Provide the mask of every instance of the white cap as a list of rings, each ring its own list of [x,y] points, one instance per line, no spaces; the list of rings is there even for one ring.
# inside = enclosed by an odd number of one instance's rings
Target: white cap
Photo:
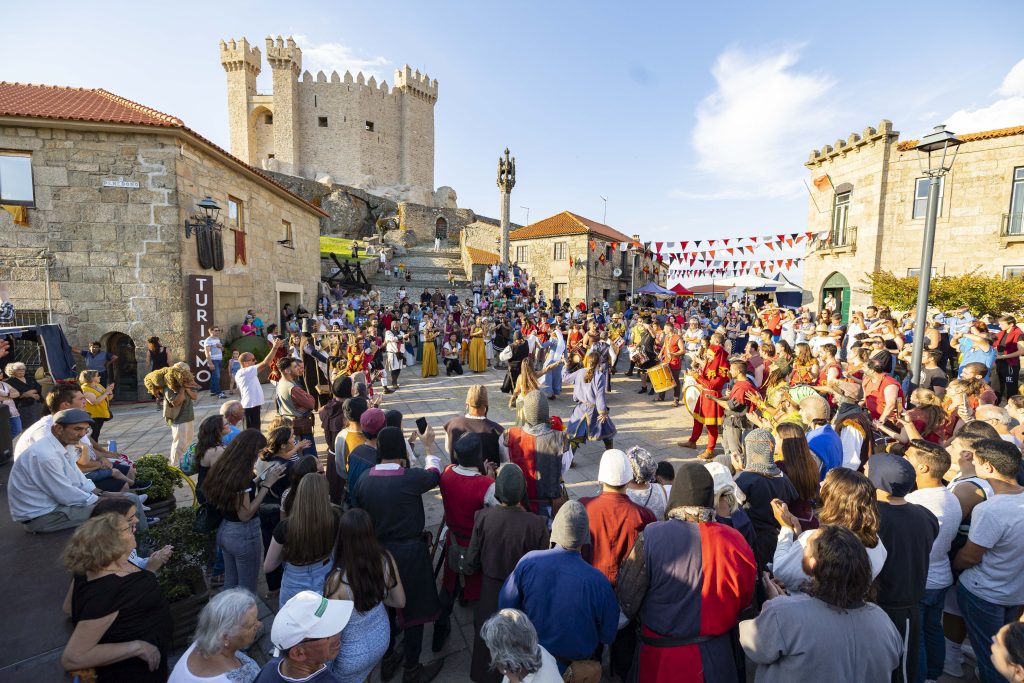
[[[274,646],[280,650],[286,650],[295,646],[307,639],[315,639],[331,637],[341,632],[349,620],[355,604],[347,600],[329,600],[321,595],[312,591],[302,591],[287,601],[274,618],[271,633],[271,640]]]
[[[609,449],[604,452],[600,461],[598,476],[598,482],[612,486],[622,486],[633,480],[633,471],[627,456],[621,449]]]

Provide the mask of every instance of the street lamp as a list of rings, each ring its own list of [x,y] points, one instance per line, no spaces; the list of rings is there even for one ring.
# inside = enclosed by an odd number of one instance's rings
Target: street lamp
[[[629,246],[631,257],[630,269],[631,281],[630,295],[631,301],[635,298],[635,284],[636,256],[638,251],[635,245],[639,244],[639,234],[632,234],[632,242]]]
[[[197,203],[198,211],[184,222],[186,239],[195,234],[196,238],[198,259],[201,267],[209,269],[222,270],[224,266],[222,231],[222,224],[218,222],[219,214],[221,207],[209,195]]]
[[[919,275],[919,283],[911,363],[911,377],[914,384],[919,386],[924,345],[933,251],[939,200],[940,184],[953,165],[961,141],[950,132],[945,130],[944,124],[935,127],[932,133],[924,137],[916,147],[922,167],[922,173],[929,178],[924,238]],[[951,151],[953,155],[947,160],[947,156]]]

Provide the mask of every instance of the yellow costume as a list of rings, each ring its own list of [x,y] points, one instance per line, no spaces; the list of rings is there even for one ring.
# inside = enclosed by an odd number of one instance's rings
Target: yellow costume
[[[468,354],[468,363],[472,371],[477,372],[485,371],[487,367],[486,351],[483,339],[483,329],[479,326],[473,326],[471,333],[471,337]]]
[[[432,330],[426,330],[424,336],[424,340],[422,352],[422,377],[432,377],[438,375],[437,355],[435,346],[436,332]]]

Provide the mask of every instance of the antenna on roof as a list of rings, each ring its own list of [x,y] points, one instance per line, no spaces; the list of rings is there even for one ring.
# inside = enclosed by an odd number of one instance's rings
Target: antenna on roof
[[[604,203],[603,216],[602,222],[603,224],[607,224],[606,222],[607,206],[607,197],[603,196],[600,196],[600,197]]]

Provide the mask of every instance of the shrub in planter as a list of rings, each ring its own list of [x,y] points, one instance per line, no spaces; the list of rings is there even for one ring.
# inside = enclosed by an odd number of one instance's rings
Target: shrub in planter
[[[174,647],[180,647],[186,645],[195,629],[199,613],[210,598],[209,590],[204,577],[204,569],[212,561],[213,551],[209,536],[192,531],[197,508],[188,507],[175,509],[161,524],[151,527],[142,535],[142,539],[156,549],[171,544],[174,549],[170,559],[156,574],[165,598],[169,604],[174,624],[173,633]]]
[[[174,498],[174,489],[182,487],[184,483],[180,474],[170,466],[165,456],[160,454],[147,454],[135,461],[137,479],[151,481],[151,486],[146,492],[148,496],[148,504]]]

